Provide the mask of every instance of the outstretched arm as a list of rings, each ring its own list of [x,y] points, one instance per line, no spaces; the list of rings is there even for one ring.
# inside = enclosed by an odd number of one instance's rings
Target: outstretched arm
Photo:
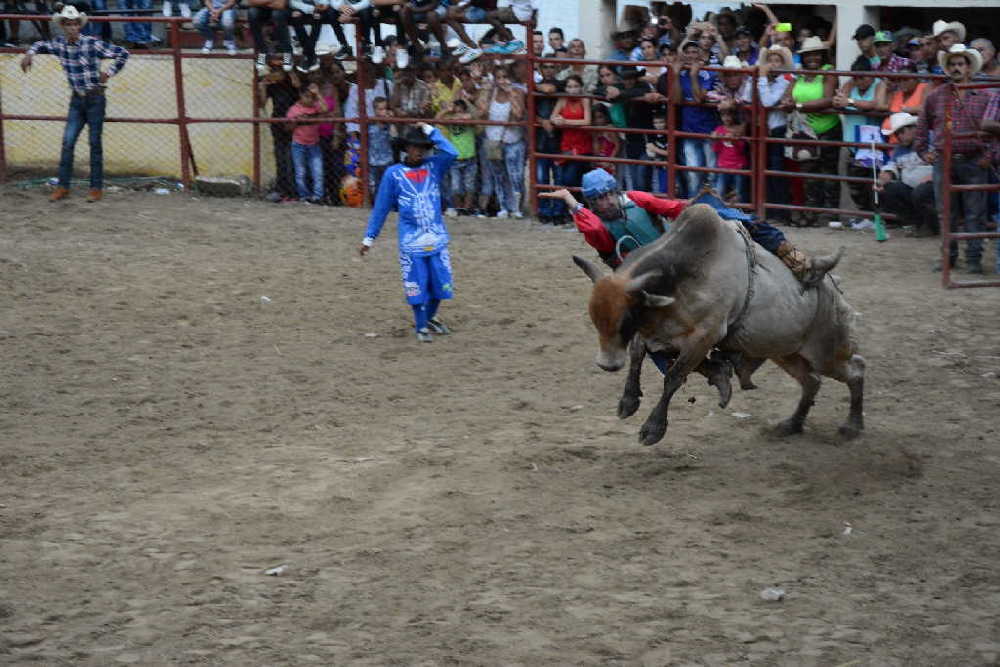
[[[640,207],[651,213],[664,216],[673,219],[679,216],[689,203],[684,200],[677,200],[660,198],[648,193],[640,191],[627,191],[627,196]]]
[[[577,228],[584,236],[585,241],[599,253],[605,256],[615,251],[615,243],[614,239],[603,224],[598,216],[588,209],[582,206],[568,190],[563,189],[538,193],[539,198],[560,199],[564,201],[567,207],[573,215],[574,222]]]

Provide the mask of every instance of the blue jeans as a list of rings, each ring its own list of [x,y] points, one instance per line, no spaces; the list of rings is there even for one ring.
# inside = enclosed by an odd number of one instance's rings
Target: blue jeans
[[[543,185],[556,183],[556,168],[553,160],[545,158],[540,158],[536,160],[536,180],[538,184]],[[561,215],[565,212],[565,205],[561,200],[544,198],[539,198],[538,203],[538,215],[545,217],[553,217]],[[540,190],[540,192],[549,192],[549,190]],[[466,16],[468,16],[468,10],[466,10]]]
[[[682,148],[686,165],[696,167],[716,167],[716,156],[711,147],[711,143],[708,139],[684,138],[682,142]],[[688,189],[687,193],[689,197],[696,194],[705,180],[715,188],[716,174],[707,174],[703,172],[685,171],[685,179]]]
[[[739,202],[746,201],[744,190],[747,176],[742,175],[721,173],[716,175],[716,187],[719,194],[724,197],[728,194],[729,190],[735,190],[739,195]]]
[[[651,182],[653,167],[647,165],[627,164],[625,171],[625,180],[626,188],[630,190],[636,190],[646,192],[650,191]],[[647,159],[645,155],[640,159]]]
[[[112,33],[112,24],[108,22],[90,22],[84,28],[82,33],[97,37],[106,42],[111,41]],[[108,5],[107,0],[89,0],[93,10],[102,11],[108,9]]]
[[[206,41],[212,41],[214,37],[214,26],[221,24],[224,35],[224,40],[228,42],[234,41],[235,38],[234,34],[236,14],[234,9],[228,9],[221,12],[219,23],[211,24],[210,13],[207,8],[202,8],[195,16],[193,22],[199,32]]]
[[[520,212],[520,201],[523,189],[525,162],[525,144],[524,139],[513,143],[502,142],[502,160],[490,160],[493,179],[493,191],[496,196],[501,209],[511,212]]]
[[[67,121],[64,132],[58,176],[59,187],[69,188],[72,175],[75,145],[84,125],[89,125],[90,159],[90,189],[103,189],[103,159],[102,132],[107,98],[103,94],[82,97],[74,93],[70,101]]]
[[[150,43],[152,38],[151,31],[151,23],[145,22],[139,22],[137,23],[129,22],[124,25],[124,40],[142,44],[146,44]],[[119,5],[121,9],[152,9],[152,0],[119,0]],[[134,16],[138,16],[138,14],[130,14]]]
[[[300,144],[293,141],[291,146],[296,188],[300,199],[322,199],[324,192],[324,175],[322,151],[319,144],[309,145]],[[311,194],[307,185],[306,176],[307,168],[310,173],[312,188]]]
[[[951,192],[950,227],[952,232],[974,233],[983,231],[987,215],[987,191],[972,191],[968,192]],[[952,183],[956,185],[987,184],[989,177],[989,169],[984,169],[973,160],[952,160]],[[943,199],[942,194],[943,172],[942,159],[933,164],[933,179],[939,218],[943,215]],[[966,263],[981,263],[983,241],[981,239],[967,240],[965,255]],[[957,242],[951,242],[949,253],[952,264],[957,260],[958,254]]]

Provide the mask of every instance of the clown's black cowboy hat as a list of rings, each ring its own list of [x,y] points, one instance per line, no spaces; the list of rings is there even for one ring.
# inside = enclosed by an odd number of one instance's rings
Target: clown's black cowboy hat
[[[426,148],[432,148],[434,143],[419,127],[411,126],[406,129],[402,136],[395,139],[396,149],[403,150],[410,145],[414,145]]]

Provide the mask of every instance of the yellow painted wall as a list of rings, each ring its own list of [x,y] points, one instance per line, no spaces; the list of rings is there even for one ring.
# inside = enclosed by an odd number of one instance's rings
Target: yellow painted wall
[[[252,113],[252,60],[239,60],[194,58],[183,60],[183,75],[188,117],[250,117]],[[105,172],[109,174],[180,176],[179,132],[176,125],[105,123],[104,138]],[[175,118],[177,114],[172,56],[131,56],[124,69],[109,81],[107,116],[125,118]],[[65,115],[70,95],[67,81],[56,59],[47,55],[36,56],[30,74],[23,74],[19,68],[20,54],[0,54],[0,103],[5,114]],[[195,159],[202,175],[219,176],[252,175],[252,124],[223,124],[191,124],[189,128]],[[4,136],[7,161],[10,169],[29,168],[56,172],[64,123],[49,121],[4,121]],[[76,176],[86,173],[89,153],[86,129],[76,145]],[[262,150],[262,169],[265,182],[272,169],[270,134],[265,127],[261,130]]]

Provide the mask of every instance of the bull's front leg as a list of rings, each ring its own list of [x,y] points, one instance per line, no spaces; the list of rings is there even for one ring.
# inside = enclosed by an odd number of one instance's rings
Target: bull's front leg
[[[673,395],[684,383],[688,375],[702,363],[714,344],[712,339],[703,332],[688,339],[672,366],[666,372],[664,378],[664,389],[659,401],[640,430],[639,439],[641,444],[647,446],[652,445],[660,441],[666,433],[668,422],[668,410],[670,401]]]
[[[618,418],[624,419],[634,414],[638,409],[642,395],[640,383],[641,369],[646,353],[646,347],[638,335],[629,342],[629,368],[622,396],[618,406]]]

